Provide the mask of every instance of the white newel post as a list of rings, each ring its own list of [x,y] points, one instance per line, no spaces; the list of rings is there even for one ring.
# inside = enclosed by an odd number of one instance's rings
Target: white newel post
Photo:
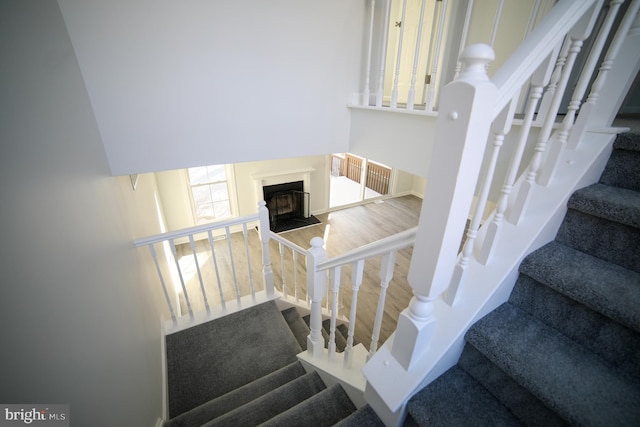
[[[325,342],[321,332],[322,324],[322,301],[326,294],[327,286],[326,282],[327,276],[326,271],[316,271],[316,266],[321,262],[327,259],[327,255],[326,251],[323,247],[324,241],[319,237],[315,237],[311,239],[311,247],[308,251],[307,262],[307,287],[309,298],[311,302],[310,325],[310,333],[307,339],[307,351],[314,357],[321,357],[325,346]]]
[[[433,315],[433,303],[449,286],[457,259],[457,254],[474,193],[488,136],[498,91],[486,74],[486,67],[494,58],[494,52],[488,45],[477,44],[466,47],[461,55],[462,71],[456,79],[443,88],[432,153],[432,159],[427,176],[427,185],[408,276],[414,295],[408,307],[400,314],[392,349],[393,356],[406,370],[410,370],[415,362],[428,346],[435,327],[436,320]]]
[[[259,207],[259,229],[262,246],[262,260],[263,266],[262,270],[265,289],[266,294],[269,298],[273,298],[275,294],[274,289],[274,280],[269,251],[270,231],[269,212],[266,206],[266,202],[262,200],[258,203]]]

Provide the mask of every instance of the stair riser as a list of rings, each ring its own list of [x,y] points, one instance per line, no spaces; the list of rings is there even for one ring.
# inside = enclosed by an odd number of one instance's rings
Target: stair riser
[[[592,351],[598,354],[606,360],[633,376],[640,378],[640,367],[637,362],[637,357],[640,352],[640,335],[615,321],[592,310],[570,298],[563,295],[525,275],[520,274],[510,298],[510,302]]]
[[[533,395],[514,380],[471,345],[467,343],[460,358],[458,365],[468,373],[499,400],[518,418],[526,425],[533,426],[564,426],[569,425]]]
[[[604,184],[636,191],[640,191],[640,175],[637,170],[640,170],[640,152],[624,150],[614,150],[605,168],[601,177],[600,182]]]
[[[569,209],[556,237],[557,241],[578,250],[635,271],[640,273],[640,229],[599,218]]]

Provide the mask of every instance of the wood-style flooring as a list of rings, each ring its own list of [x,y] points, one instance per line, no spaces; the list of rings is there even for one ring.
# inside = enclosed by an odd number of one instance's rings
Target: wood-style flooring
[[[418,225],[422,199],[409,195],[316,215],[321,220],[321,224],[285,232],[281,236],[303,248],[309,248],[311,238],[318,237],[325,239],[325,245],[329,258]],[[251,275],[255,292],[263,289],[261,247],[257,230],[249,229],[246,236],[249,246],[249,264],[247,258],[243,233],[232,233],[229,240],[223,238],[214,241],[215,260],[218,265],[219,283],[208,239],[196,241],[196,252],[209,305],[220,304],[222,294],[227,304],[234,303],[236,297],[250,294]],[[369,348],[380,291],[380,257],[366,261],[363,280],[358,293],[355,338]],[[383,343],[395,329],[399,313],[408,305],[412,295],[412,291],[407,281],[407,276],[412,250],[408,248],[398,251],[395,272],[388,288],[379,344]],[[200,311],[205,307],[201,287],[191,247],[187,244],[176,247],[192,308]],[[289,300],[297,298],[304,303],[306,299],[306,276],[303,257],[298,257],[295,270],[292,252],[284,248],[284,282]],[[351,306],[351,267],[344,267],[342,273],[341,293],[339,298],[340,314],[348,318]],[[276,287],[280,292],[283,288],[282,261],[277,242],[270,241],[270,254]],[[235,266],[235,281],[230,258],[229,245]],[[185,299],[181,297],[181,309],[186,312]],[[237,292],[234,283],[238,283]]]

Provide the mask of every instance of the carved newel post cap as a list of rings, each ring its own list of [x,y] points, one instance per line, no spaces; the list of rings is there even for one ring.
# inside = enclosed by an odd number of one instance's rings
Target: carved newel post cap
[[[460,56],[460,61],[462,64],[462,71],[457,79],[472,80],[489,80],[486,71],[487,65],[495,59],[495,53],[491,46],[484,44],[473,44],[464,49]]]
[[[315,237],[311,239],[310,243],[313,249],[321,248],[324,244],[324,242],[322,238],[320,237]]]

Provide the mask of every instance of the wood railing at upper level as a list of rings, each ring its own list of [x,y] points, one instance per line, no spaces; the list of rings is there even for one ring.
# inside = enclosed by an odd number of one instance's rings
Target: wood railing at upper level
[[[363,176],[363,167],[365,174],[364,178],[366,187],[382,195],[389,194],[391,175],[391,168],[369,160],[365,162],[363,158],[346,153],[342,154],[331,154],[331,172],[333,177],[344,176],[357,183],[361,183]]]

